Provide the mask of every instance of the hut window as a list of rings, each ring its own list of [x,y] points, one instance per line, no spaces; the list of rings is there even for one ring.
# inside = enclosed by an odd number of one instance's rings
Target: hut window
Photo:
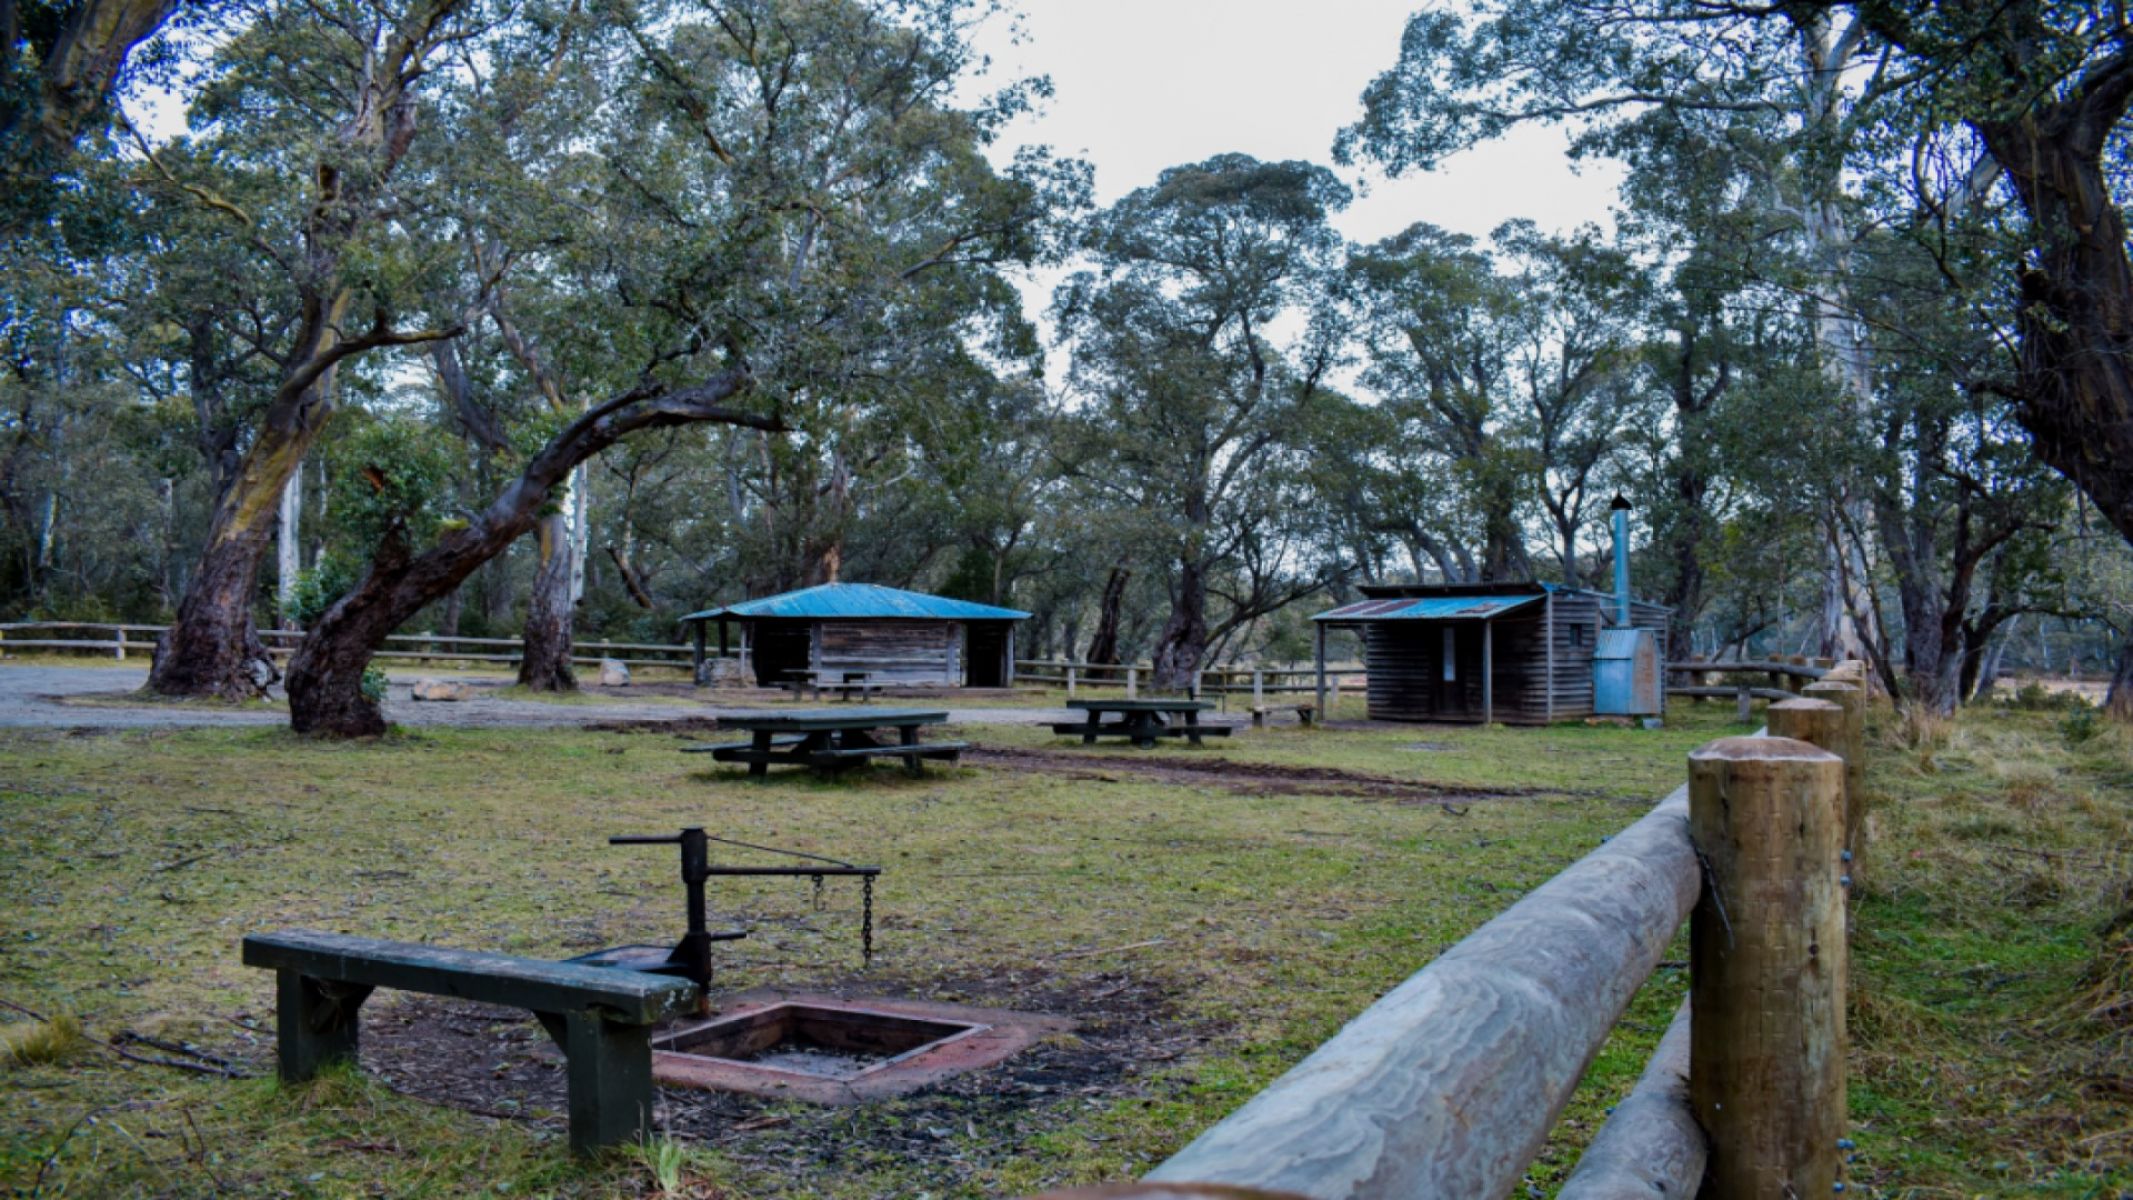
[[[1455,681],[1457,677],[1456,666],[1456,647],[1455,630],[1448,625],[1442,628],[1441,676],[1443,681]]]

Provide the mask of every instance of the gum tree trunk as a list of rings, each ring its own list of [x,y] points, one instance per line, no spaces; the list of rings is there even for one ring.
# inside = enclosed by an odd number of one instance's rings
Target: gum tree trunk
[[[1108,574],[1100,600],[1098,624],[1088,648],[1086,661],[1098,664],[1117,664],[1120,659],[1119,645],[1124,594],[1132,572],[1122,566],[1114,566]]]
[[[2108,715],[2122,721],[2133,722],[2133,636],[2129,636],[2119,655],[2117,665],[2106,696],[2104,707]]]
[[[317,621],[290,661],[287,682],[292,727],[301,734],[331,737],[376,736],[386,729],[381,709],[361,691],[362,674],[385,637],[428,605],[450,593],[470,575],[536,526],[555,489],[578,464],[636,430],[696,423],[740,424],[775,431],[783,427],[774,419],[727,409],[722,405],[750,382],[745,371],[734,367],[702,385],[670,391],[634,390],[591,410],[557,435],[474,521],[447,533],[429,550],[413,554],[399,529],[389,532],[364,578]]]
[[[572,551],[567,517],[562,511],[541,516],[536,532],[540,560],[533,581],[523,635],[522,658],[517,681],[520,687],[549,692],[572,692],[579,689],[571,662],[573,646]]]
[[[1194,559],[1180,563],[1180,574],[1171,612],[1157,640],[1153,655],[1153,683],[1156,689],[1182,691],[1191,686],[1195,672],[1204,658],[1209,640],[1209,629],[1205,615],[1207,595],[1203,566]]]
[[[2081,488],[2122,536],[2133,542],[2133,361],[2133,264],[2127,256],[2127,227],[2108,187],[2101,158],[2112,129],[2133,106],[2133,47],[2096,67],[2066,102],[2047,105],[2024,119],[1978,125],[1989,151],[2007,174],[2030,216],[2034,249],[2019,277],[2017,416],[2034,436],[2037,454]]]
[[[258,431],[213,514],[207,545],[171,628],[158,643],[148,689],[164,695],[239,698],[259,695],[275,676],[252,625],[260,563],[277,525],[282,493],[336,408],[334,374],[340,361],[379,347],[433,341],[459,331],[399,333],[381,308],[367,324],[351,320],[356,293],[339,284],[344,260],[375,211],[378,194],[412,142],[416,127],[412,87],[438,29],[458,0],[430,0],[363,62],[354,89],[355,113],[332,136],[313,166],[313,198],[302,229],[302,262],[293,269],[302,305],[280,383],[260,418]]]

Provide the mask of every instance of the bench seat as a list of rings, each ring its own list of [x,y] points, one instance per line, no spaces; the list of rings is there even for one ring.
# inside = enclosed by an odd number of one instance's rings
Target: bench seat
[[[1068,735],[1088,735],[1132,737],[1165,737],[1230,736],[1234,730],[1229,726],[1208,724],[1198,725],[1175,724],[1159,727],[1138,729],[1122,723],[1054,723],[1050,727],[1055,734]]]
[[[700,992],[691,980],[626,970],[306,930],[294,929],[245,936],[242,947],[243,964],[277,971],[277,1043],[280,1078],[291,1083],[311,1079],[326,1062],[357,1058],[360,1006],[377,986],[531,1010],[565,1054],[569,1099],[569,1140],[572,1151],[587,1156],[610,1144],[639,1141],[650,1135],[653,1099],[650,1034],[655,1023],[695,1010]]]
[[[682,753],[717,753],[722,751],[753,750],[754,746],[752,741],[714,745],[706,744],[692,745],[681,748]],[[806,740],[806,735],[785,735],[774,737],[769,741],[772,747],[788,747],[797,745]]]

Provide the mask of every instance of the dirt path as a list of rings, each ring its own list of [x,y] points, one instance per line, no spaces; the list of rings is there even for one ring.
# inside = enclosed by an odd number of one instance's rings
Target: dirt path
[[[762,707],[759,697],[737,697],[724,703],[709,703],[685,684],[655,682],[624,689],[586,688],[578,702],[555,703],[500,696],[506,681],[496,676],[469,676],[450,673],[393,671],[384,706],[387,720],[409,726],[566,728],[589,726],[704,728],[717,715]],[[284,725],[288,718],[281,708],[135,702],[130,695],[146,683],[146,668],[15,665],[0,661],[0,727],[120,729]],[[994,706],[888,697],[884,703],[945,709],[951,722],[975,724],[1044,724],[1075,719],[1076,715],[1064,709]],[[414,702],[410,689],[416,678],[460,679],[476,687],[474,699],[452,703]]]

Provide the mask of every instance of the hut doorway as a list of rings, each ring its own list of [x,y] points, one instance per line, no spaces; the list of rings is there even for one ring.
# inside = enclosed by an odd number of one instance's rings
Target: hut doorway
[[[759,686],[776,686],[811,668],[813,661],[813,623],[802,621],[758,621],[753,623],[751,648],[754,660],[756,678]]]
[[[964,659],[966,671],[964,683],[967,687],[998,688],[1007,686],[1006,661],[1009,639],[1009,623],[996,621],[973,621],[966,624],[967,636]]]
[[[1480,625],[1448,622],[1425,632],[1424,639],[1437,642],[1431,677],[1434,689],[1433,702],[1434,711],[1441,719],[1454,720],[1480,719],[1472,709],[1474,701],[1469,697],[1479,669],[1481,654]]]

